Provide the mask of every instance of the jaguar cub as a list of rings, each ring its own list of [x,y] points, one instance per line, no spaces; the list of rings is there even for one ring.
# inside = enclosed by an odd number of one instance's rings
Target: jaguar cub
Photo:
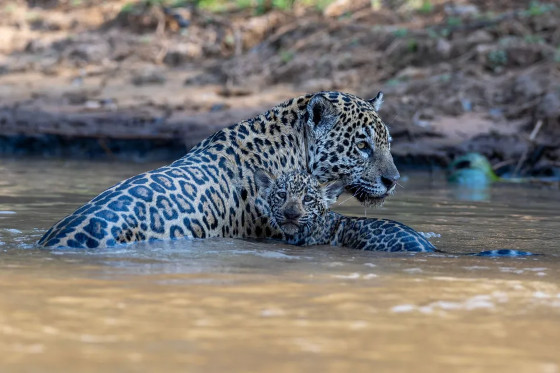
[[[436,251],[435,247],[421,235],[408,226],[391,220],[371,218],[345,217],[328,209],[344,190],[344,184],[339,181],[333,181],[321,185],[313,176],[301,171],[296,171],[283,174],[276,179],[264,170],[257,170],[255,174],[255,180],[261,199],[262,208],[271,225],[283,232],[285,241],[291,244],[303,246],[314,245],[325,245],[342,246],[361,250],[431,252]]]
[[[384,251],[394,252],[398,251],[450,253],[436,248],[420,234],[411,228],[399,222],[384,219],[370,218],[347,217],[328,210],[343,190],[344,186],[339,180],[320,185],[314,177],[304,172],[295,171],[281,175],[276,179],[265,171],[258,169],[255,174],[255,182],[259,190],[262,208],[271,225],[283,232],[285,241],[291,244],[303,246],[314,245],[325,245],[342,246],[361,250]],[[456,255],[497,257],[521,257],[539,255],[530,252],[511,249],[499,249],[468,253],[461,253]]]

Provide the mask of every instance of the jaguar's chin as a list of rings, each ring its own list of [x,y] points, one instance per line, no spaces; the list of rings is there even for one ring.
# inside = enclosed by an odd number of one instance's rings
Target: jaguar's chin
[[[352,184],[346,187],[346,191],[354,196],[363,206],[368,207],[381,207],[384,203],[385,199],[392,193],[387,192],[379,193],[376,189],[363,184]]]

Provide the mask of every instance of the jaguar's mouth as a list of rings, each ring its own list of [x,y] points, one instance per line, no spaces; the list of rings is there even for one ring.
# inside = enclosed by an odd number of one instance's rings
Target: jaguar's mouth
[[[393,189],[387,191],[387,190],[383,193],[379,193],[376,189],[364,184],[351,184],[346,187],[346,191],[353,195],[361,204],[367,207],[371,206],[376,207],[381,207],[385,200],[385,198],[392,194]]]

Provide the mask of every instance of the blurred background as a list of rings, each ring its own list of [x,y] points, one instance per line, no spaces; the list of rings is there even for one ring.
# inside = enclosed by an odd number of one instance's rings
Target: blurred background
[[[560,177],[560,6],[557,2],[508,0],[487,1],[393,0],[72,0],[1,0],[0,5],[0,153],[4,158],[28,156],[39,157],[159,161],[181,157],[190,146],[222,127],[250,117],[296,95],[323,90],[342,90],[369,99],[382,89],[386,100],[380,112],[394,138],[393,152],[399,166],[445,166],[462,153],[477,152],[487,156],[496,172],[523,176]]]

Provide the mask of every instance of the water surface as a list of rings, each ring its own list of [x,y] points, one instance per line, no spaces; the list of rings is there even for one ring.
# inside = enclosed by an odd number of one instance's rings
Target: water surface
[[[34,244],[53,223],[108,187],[122,179],[159,165],[54,161],[0,161],[0,365],[0,371],[50,372],[71,371],[195,371],[213,372],[232,371],[377,371],[560,372],[560,288],[559,225],[560,195],[559,191],[519,186],[495,186],[490,190],[472,191],[449,188],[440,174],[406,174],[398,193],[381,209],[365,211],[351,199],[336,208],[346,214],[388,217],[408,224],[420,231],[437,233],[432,242],[453,254],[388,254],[327,247],[298,248],[277,243],[222,239],[162,242],[109,250],[44,250]],[[455,255],[460,253],[509,247],[546,254],[527,258],[484,258]]]

